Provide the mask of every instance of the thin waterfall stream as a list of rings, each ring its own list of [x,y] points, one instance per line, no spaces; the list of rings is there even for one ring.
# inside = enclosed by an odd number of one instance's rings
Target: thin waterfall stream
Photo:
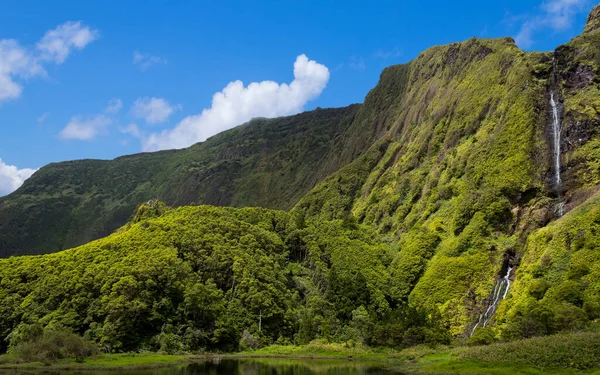
[[[506,272],[502,276],[496,283],[488,306],[485,312],[480,314],[477,322],[472,329],[470,333],[470,337],[474,333],[475,329],[479,327],[479,326],[486,327],[495,313],[501,300],[505,298],[508,293],[511,283],[510,277],[513,269],[513,267],[509,265],[506,268]]]
[[[550,92],[550,103],[552,111],[552,121],[553,153],[553,164],[555,172],[554,179],[555,188],[557,193],[559,202],[556,208],[556,213],[559,218],[564,215],[564,205],[561,188],[562,183],[561,176],[561,129],[562,125],[560,116],[559,105],[555,99],[555,93],[553,88]],[[556,62],[553,58],[553,70],[554,78],[556,75]]]
[[[561,123],[559,115],[558,106],[555,100],[553,91],[550,95],[550,102],[552,109],[553,124],[552,125],[553,140],[554,152],[554,157],[555,179],[554,178],[555,187],[558,193],[559,202],[556,209],[556,212],[559,217],[563,216],[564,212],[564,202],[562,201],[561,190],[560,190],[562,181],[561,180],[560,162],[561,144]]]

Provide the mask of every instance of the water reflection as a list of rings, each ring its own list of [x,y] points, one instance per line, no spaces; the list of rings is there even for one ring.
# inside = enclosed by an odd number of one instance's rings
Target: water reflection
[[[146,370],[100,371],[76,372],[64,371],[18,371],[8,372],[0,371],[0,375],[8,374],[13,375],[311,375],[315,374],[324,375],[361,375],[400,374],[391,369],[385,363],[372,363],[353,361],[307,360],[265,359],[248,359],[240,360],[215,358],[210,360],[174,367]]]

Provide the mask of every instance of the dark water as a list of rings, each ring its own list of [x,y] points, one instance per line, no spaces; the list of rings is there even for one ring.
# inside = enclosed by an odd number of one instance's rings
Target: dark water
[[[74,372],[70,371],[25,371],[21,370],[12,372],[1,371],[0,375],[8,374],[13,375],[311,375],[316,374],[339,375],[343,374],[358,375],[388,375],[401,373],[383,363],[371,363],[355,361],[304,360],[264,359],[248,360],[215,359],[207,361],[173,367],[149,370],[101,371]]]

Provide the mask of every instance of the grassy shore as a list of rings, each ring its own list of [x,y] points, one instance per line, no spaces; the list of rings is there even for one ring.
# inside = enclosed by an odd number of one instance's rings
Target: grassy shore
[[[443,374],[538,375],[545,374],[568,375],[584,374],[589,375],[600,375],[600,333],[575,333],[537,338],[506,343],[498,343],[487,346],[465,347],[444,347],[430,348],[426,346],[418,346],[403,350],[373,348],[357,345],[333,344],[315,342],[302,346],[270,346],[254,351],[231,354],[189,355],[168,355],[153,353],[103,354],[95,358],[86,359],[83,363],[78,363],[73,360],[61,360],[49,365],[41,363],[19,363],[17,358],[6,355],[0,357],[0,369],[91,370],[150,369],[206,360],[217,357],[223,359],[259,359],[267,361],[271,359],[291,360],[320,359],[319,364],[325,366],[328,360],[351,360],[366,364],[378,363],[402,373],[427,374]]]
[[[168,355],[153,353],[124,353],[120,354],[103,354],[93,358],[88,358],[83,362],[79,363],[72,359],[63,359],[50,364],[45,364],[40,362],[22,363],[16,358],[9,355],[4,355],[0,356],[0,370],[5,369],[33,369],[56,370],[114,370],[131,369],[129,370],[160,368],[184,363],[192,360],[192,356],[186,355]]]
[[[403,373],[428,374],[486,374],[497,375],[520,374],[526,375],[549,374],[565,375],[576,374],[589,374],[600,375],[600,333],[575,333],[528,339],[506,343],[499,343],[487,346],[463,347],[438,347],[434,349],[424,346],[418,346],[403,350],[380,349],[357,346],[349,347],[342,344],[313,343],[303,346],[271,346],[251,352],[239,353],[238,356],[249,357],[270,357],[352,359],[389,362],[390,367],[395,367]]]
[[[416,358],[404,368],[416,373],[491,374],[495,375],[522,374],[532,375],[537,374],[595,374],[600,375],[600,333],[574,333],[535,338],[505,343],[498,343],[487,346],[463,347],[444,350],[436,353]]]

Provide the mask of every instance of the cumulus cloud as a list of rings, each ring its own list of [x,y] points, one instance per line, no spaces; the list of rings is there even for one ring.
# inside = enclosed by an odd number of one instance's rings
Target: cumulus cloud
[[[108,103],[108,104],[104,111],[109,114],[114,114],[118,112],[119,112],[123,105],[122,100],[117,98],[113,99],[111,99]]]
[[[588,0],[549,0],[541,4],[539,14],[533,16],[517,17],[523,19],[521,26],[515,38],[515,42],[522,48],[529,48],[533,43],[533,37],[535,33],[543,30],[562,31],[571,27],[575,15],[585,10],[589,2]]]
[[[194,143],[202,141],[213,135],[241,124],[255,117],[274,117],[293,114],[301,111],[306,103],[321,94],[328,82],[330,74],[327,67],[313,60],[309,60],[306,55],[299,55],[294,64],[294,79],[290,84],[270,81],[255,82],[245,86],[240,80],[229,83],[221,92],[214,93],[211,108],[205,109],[199,114],[187,117],[172,129],[153,134],[143,139],[143,149],[149,151],[187,147]]]
[[[63,139],[86,140],[90,140],[94,138],[98,135],[106,132],[106,127],[112,123],[111,119],[103,115],[94,115],[94,116],[87,118],[80,116],[73,117],[63,130],[59,133],[59,137]]]
[[[6,195],[11,193],[20,187],[24,182],[27,179],[37,171],[34,169],[19,169],[15,166],[8,165],[3,162],[0,157],[0,196]]]
[[[44,69],[37,61],[31,52],[19,45],[17,41],[10,39],[2,39],[0,42],[0,101],[20,97],[22,90],[22,85],[15,80],[18,79],[23,79],[46,74]]]
[[[134,51],[133,56],[133,64],[138,65],[141,70],[145,70],[152,65],[159,64],[166,64],[167,60],[158,56],[154,56],[147,54],[141,53],[137,51]]]
[[[152,98],[145,97],[147,98],[139,98],[133,103],[132,112],[135,117],[144,119],[149,124],[156,124],[161,123],[167,120],[169,116],[177,110],[181,109],[181,105],[170,105],[165,99],[152,97]]]
[[[53,62],[61,65],[73,49],[81,49],[98,37],[98,32],[87,27],[78,22],[68,22],[52,30],[48,31],[41,40],[37,43],[36,48],[27,48],[20,45],[15,39],[0,39],[0,101],[18,98],[21,94],[23,89],[22,84],[23,80],[37,76],[47,75],[42,63]]]
[[[52,30],[49,30],[37,44],[36,48],[40,51],[40,55],[43,60],[53,61],[58,64],[62,64],[66,59],[73,49],[81,50],[91,42],[97,39],[99,35],[98,31],[85,26],[79,21],[75,22],[67,22]]]

